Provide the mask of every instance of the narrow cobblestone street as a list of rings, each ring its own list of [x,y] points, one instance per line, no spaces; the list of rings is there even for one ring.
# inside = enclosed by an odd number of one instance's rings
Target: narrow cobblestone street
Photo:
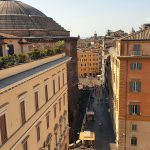
[[[115,137],[114,137],[112,124],[109,112],[108,111],[107,104],[105,103],[100,102],[100,96],[98,91],[97,94],[93,94],[94,99],[94,103],[92,105],[96,113],[95,116],[95,122],[90,121],[87,123],[86,130],[89,130],[95,132],[96,136],[96,139],[94,145],[94,149],[99,150],[115,150],[115,148],[113,148],[115,144]],[[103,127],[102,125],[100,128],[99,123],[103,123]]]

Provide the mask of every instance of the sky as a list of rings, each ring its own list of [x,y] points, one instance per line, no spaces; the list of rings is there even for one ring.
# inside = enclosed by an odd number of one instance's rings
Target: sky
[[[138,30],[141,25],[145,23],[150,23],[150,0],[20,0],[23,2],[33,6],[41,11],[49,17],[53,18],[53,19],[71,33],[71,36],[76,36],[80,35],[82,37],[92,37],[95,31],[99,35],[105,35],[106,31],[109,29],[113,31],[115,31],[121,29],[129,33],[131,31],[132,27],[136,30]]]

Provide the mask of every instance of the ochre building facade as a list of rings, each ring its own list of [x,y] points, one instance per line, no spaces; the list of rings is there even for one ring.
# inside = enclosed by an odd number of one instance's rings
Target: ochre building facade
[[[137,32],[130,35],[126,37],[119,39],[116,44],[116,51],[110,51],[110,57],[108,57],[106,65],[106,71],[105,73],[106,81],[105,85],[109,96],[110,102],[110,110],[116,135],[117,148],[120,150],[146,150],[150,149],[149,141],[150,135],[149,127],[150,125],[150,108],[149,110],[150,103],[149,99],[150,95],[149,88],[150,90],[150,72],[149,68],[150,62],[150,28]]]
[[[97,77],[95,76],[101,73],[101,54],[100,49],[92,49],[89,48],[85,49],[78,49],[77,53],[78,63],[78,77],[87,77],[85,76]]]

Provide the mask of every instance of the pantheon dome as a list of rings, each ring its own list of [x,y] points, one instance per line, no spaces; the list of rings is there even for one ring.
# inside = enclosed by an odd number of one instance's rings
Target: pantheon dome
[[[35,8],[31,6],[26,4],[19,1],[11,0],[0,0],[0,33],[4,33],[9,34],[16,36],[26,37],[28,36],[32,37],[47,36],[69,36],[70,33],[52,19],[53,18],[48,17],[40,11]],[[49,9],[49,6],[46,8]]]

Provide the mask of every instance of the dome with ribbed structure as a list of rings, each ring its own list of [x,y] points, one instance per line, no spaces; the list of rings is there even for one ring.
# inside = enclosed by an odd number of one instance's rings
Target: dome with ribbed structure
[[[67,31],[61,26],[52,19],[53,18],[48,17],[40,11],[35,8],[31,6],[26,4],[19,1],[11,0],[0,0],[0,32],[17,36],[69,36],[69,32]]]

